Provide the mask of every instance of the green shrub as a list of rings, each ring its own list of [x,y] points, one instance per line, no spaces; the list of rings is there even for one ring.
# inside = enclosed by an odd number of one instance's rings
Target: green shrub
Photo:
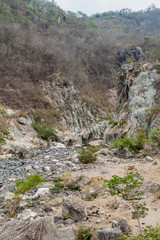
[[[93,28],[98,29],[98,25],[94,24],[96,23],[91,22],[87,25]]]
[[[35,187],[42,182],[42,179],[40,175],[38,174],[33,174],[35,175],[30,174],[32,175],[27,176],[27,180],[23,179],[16,181],[16,183],[17,189],[13,192],[17,195],[25,193],[25,192],[30,190],[31,188]]]
[[[78,181],[80,181],[79,179],[76,181],[72,180],[67,186],[67,187],[66,189],[64,181],[60,178],[62,177],[56,177],[53,179],[54,185],[51,189],[53,191],[57,193],[58,193],[65,190],[76,191],[81,191],[81,188],[79,184],[78,185]]]
[[[127,240],[160,240],[160,227],[147,226],[145,229],[143,229],[142,233],[140,235],[136,235],[122,236],[122,238],[120,239]]]
[[[7,136],[11,133],[9,131],[5,129],[5,130],[2,131],[3,134]]]
[[[136,152],[137,150],[135,147],[135,139],[131,137],[124,136],[124,137],[115,141],[111,143],[113,147],[117,147],[116,148],[120,147],[125,148],[125,147],[129,149],[128,150]]]
[[[125,148],[125,147],[129,149],[127,150],[137,153],[142,149],[143,149],[145,142],[147,142],[146,136],[145,135],[145,131],[142,129],[140,129],[137,134],[137,137],[135,138],[125,136],[122,138],[115,141],[111,143],[113,147],[120,147]]]
[[[137,132],[137,136],[135,140],[135,147],[138,151],[142,149],[143,149],[144,145],[145,144],[147,140],[146,139],[146,135],[144,130],[143,129],[139,129],[138,134]]]
[[[139,219],[148,209],[147,207],[146,209],[146,203],[144,202],[138,202],[143,199],[142,195],[145,194],[139,190],[138,191],[139,187],[143,184],[144,179],[142,178],[141,177],[139,173],[135,173],[131,172],[124,177],[123,178],[116,175],[113,175],[111,180],[105,180],[105,186],[108,187],[109,191],[112,196],[119,196],[123,199],[127,201],[131,204],[134,211],[130,213],[132,213],[132,217],[133,219],[137,219],[140,231],[142,234],[141,225]]]
[[[41,123],[32,122],[31,125],[37,133],[39,137],[40,137],[45,140],[52,139],[50,140],[55,140],[57,139],[56,132],[56,131],[52,126],[48,125],[40,124]]]
[[[80,162],[84,164],[91,163],[97,160],[97,158],[95,154],[91,149],[92,148],[84,148],[82,147],[80,151],[77,153],[79,153],[78,158]]]
[[[7,113],[4,109],[0,109],[0,113],[2,114],[6,114]]]
[[[91,229],[92,228],[86,228],[82,226],[81,225],[77,232],[77,236],[76,239],[79,240],[90,240],[92,236]]]
[[[150,130],[149,137],[149,138],[151,141],[152,142],[156,144],[160,141],[160,130],[159,130],[156,128],[154,129],[151,131]]]
[[[6,144],[6,141],[3,136],[0,135],[0,145],[2,145]]]

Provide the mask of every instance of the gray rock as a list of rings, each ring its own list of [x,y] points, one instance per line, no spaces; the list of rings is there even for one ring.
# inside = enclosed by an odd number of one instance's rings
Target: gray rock
[[[102,146],[103,144],[103,140],[97,140],[89,142],[89,145],[92,146]]]
[[[116,229],[106,229],[98,231],[98,239],[96,240],[119,240],[120,238],[120,234],[121,236],[122,232]]]
[[[54,221],[52,217],[44,217],[40,218],[40,217],[35,220],[27,221],[11,221],[3,226],[4,227],[0,227],[0,240],[30,240],[34,239],[39,240],[37,239],[46,240],[62,240],[66,239],[70,240],[74,240],[76,239],[73,231],[72,228],[68,227],[60,228],[56,228]]]
[[[131,158],[134,156],[132,154],[127,148],[119,147],[116,152],[118,157],[128,159],[126,158]]]
[[[146,159],[147,162],[153,162],[153,158],[149,156],[147,156]]]
[[[62,206],[62,218],[65,219],[67,215],[68,216],[72,219],[76,221],[83,221],[87,219],[87,212],[86,207],[81,199],[73,197],[65,197],[64,199],[63,197]]]
[[[112,228],[119,229],[121,231],[123,232],[121,233],[128,234],[131,232],[130,225],[129,227],[128,223],[126,219],[120,219],[116,221],[113,221],[112,224]]]
[[[104,133],[104,138],[103,136],[104,144],[108,144],[113,141],[117,140],[121,136],[120,131],[114,129],[110,131],[109,130],[108,128],[107,128]]]
[[[65,225],[70,225],[76,222],[72,219],[66,219],[64,222]]]
[[[27,121],[28,120],[23,117],[21,117],[18,121],[20,124],[25,125],[26,125]]]
[[[111,153],[107,148],[103,148],[101,149],[96,153],[99,154],[106,156]]]
[[[20,214],[18,214],[17,219],[27,221],[25,220],[29,220],[37,217],[37,213],[33,212],[31,209],[27,209],[25,210]]]

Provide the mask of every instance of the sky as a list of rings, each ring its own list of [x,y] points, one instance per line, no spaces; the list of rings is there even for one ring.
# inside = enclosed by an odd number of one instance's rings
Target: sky
[[[101,13],[112,10],[114,11],[123,9],[124,8],[128,8],[134,10],[140,10],[145,9],[152,4],[154,4],[157,6],[156,7],[160,8],[160,0],[55,0],[55,1],[59,7],[60,6],[63,10],[68,11],[72,11],[74,12],[81,11],[86,14],[89,15],[91,15],[97,13]]]

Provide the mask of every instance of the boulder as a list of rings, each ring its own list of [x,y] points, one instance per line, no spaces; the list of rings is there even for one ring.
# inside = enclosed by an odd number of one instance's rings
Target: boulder
[[[89,145],[94,147],[97,146],[102,146],[103,144],[103,140],[97,140],[89,142]]]
[[[120,235],[123,233],[119,230],[117,229],[113,229],[114,228],[110,229],[106,229],[98,231],[98,239],[96,240],[118,240],[120,239]]]
[[[116,150],[116,153],[119,158],[123,158],[127,159],[128,158],[132,158],[133,157],[132,153],[126,148],[120,147]]]
[[[67,216],[72,219],[76,221],[83,221],[87,219],[87,213],[86,206],[85,206],[83,201],[81,199],[73,197],[64,197],[62,201],[62,219],[66,219],[66,215]]]
[[[27,221],[18,221],[14,220],[9,222],[2,227],[0,227],[0,240],[34,240],[32,239],[39,240],[62,240],[66,239],[71,240],[75,240],[75,236],[73,231],[71,227],[56,228],[55,224],[54,223],[54,219],[51,217],[46,217],[40,218],[40,217],[35,220]]]
[[[100,154],[106,156],[112,153],[111,152],[111,151],[106,148],[103,148],[99,150],[96,154]]]
[[[49,191],[49,188],[39,188],[35,194],[32,198],[33,199],[37,199],[38,197],[42,197],[42,198],[46,197],[49,193],[50,189]]]
[[[22,212],[23,213],[18,214],[17,219],[26,221],[27,220],[33,219],[37,217],[37,213],[33,212],[31,209],[27,209]]]
[[[116,139],[120,138],[121,134],[120,131],[114,129],[110,131],[109,130],[108,128],[107,128],[104,133],[104,138],[103,136],[104,144],[108,144],[113,141],[118,140]]]
[[[131,231],[130,226],[129,226],[127,221],[124,217],[123,219],[118,219],[120,220],[114,221],[112,223],[112,228],[119,229],[122,233],[127,234],[129,234]]]
[[[146,161],[149,162],[153,162],[153,158],[149,156],[146,156]]]

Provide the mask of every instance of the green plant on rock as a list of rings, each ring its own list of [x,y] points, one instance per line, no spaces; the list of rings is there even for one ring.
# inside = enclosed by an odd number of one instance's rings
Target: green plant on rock
[[[147,141],[146,136],[144,129],[143,130],[142,128],[138,130],[137,136],[135,140],[135,147],[138,151],[143,149],[144,145]]]
[[[39,137],[40,137],[45,140],[50,140],[48,139],[55,140],[57,139],[56,131],[52,126],[48,125],[40,124],[41,123],[32,122],[31,125],[37,133]]]
[[[116,175],[112,176],[112,179],[110,180],[105,180],[105,185],[109,190],[110,194],[113,196],[119,196],[123,199],[127,201],[131,204],[134,211],[132,213],[132,217],[133,219],[137,219],[140,231],[142,234],[142,231],[139,219],[148,209],[147,207],[146,209],[146,204],[145,202],[141,202],[139,201],[143,199],[142,195],[145,194],[137,189],[143,184],[144,179],[140,177],[140,174],[138,173],[129,172],[125,177],[120,177]]]
[[[156,128],[154,129],[151,131],[150,130],[149,137],[149,138],[151,141],[152,142],[155,144],[158,144],[156,143],[160,142],[160,130]]]
[[[0,109],[0,113],[2,114],[6,114],[7,113],[6,110],[2,109]]]
[[[17,189],[13,192],[17,195],[25,193],[27,191],[31,190],[31,188],[35,187],[41,183],[42,183],[42,179],[40,175],[38,174],[31,175],[33,174],[27,176],[27,180],[23,179],[16,181],[16,183]]]
[[[123,138],[117,140],[112,142],[111,144],[112,146],[117,148],[120,147],[124,148],[128,148],[128,150],[133,152],[137,153],[141,150],[143,149],[144,145],[147,141],[146,137],[145,132],[143,129],[139,129],[138,134],[137,132],[137,136],[136,138],[124,136]]]
[[[61,177],[57,177],[53,179],[54,185],[51,189],[53,191],[57,193],[59,193],[59,192],[67,190],[72,191],[81,191],[81,188],[79,184],[77,183],[82,179],[80,178],[76,179],[78,180],[74,180],[73,181],[72,176],[69,172],[66,172],[62,174]]]
[[[92,163],[97,160],[97,158],[95,154],[90,148],[86,148],[82,147],[80,151],[78,151],[79,155],[78,156],[79,161],[84,164]]]
[[[139,235],[130,235],[128,236],[124,235],[120,238],[123,240],[160,240],[160,227],[158,226],[155,227],[151,226],[147,226],[147,227],[143,229],[142,233]]]
[[[0,145],[2,145],[6,144],[6,141],[4,137],[0,134]]]
[[[92,228],[87,227],[89,228],[86,228],[82,226],[80,226],[76,234],[76,240],[90,240],[92,236],[91,229]]]
[[[112,146],[117,148],[120,147],[124,148],[128,148],[128,150],[136,152],[137,150],[135,147],[135,139],[131,137],[124,136],[123,138],[117,140],[112,142],[111,144]]]

